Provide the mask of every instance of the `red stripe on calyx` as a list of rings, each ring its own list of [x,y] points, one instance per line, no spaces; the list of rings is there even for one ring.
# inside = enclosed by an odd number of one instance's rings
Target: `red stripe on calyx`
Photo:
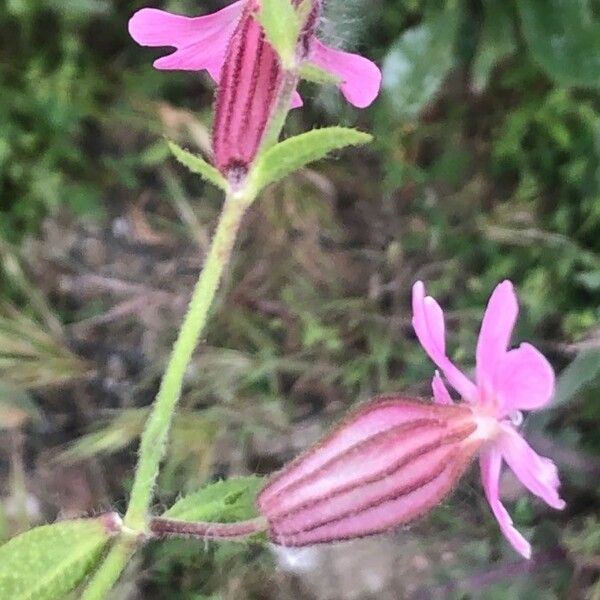
[[[321,0],[313,0],[309,13],[301,29],[297,49],[297,60],[301,62],[309,58],[312,48],[312,42],[314,38],[318,23],[322,10],[322,4]],[[293,1],[294,6],[298,6],[301,3],[297,0]]]
[[[395,497],[372,504],[360,510],[329,519],[327,523],[315,527],[311,525],[300,531],[288,533],[271,524],[269,535],[274,542],[288,546],[300,546],[346,540],[382,533],[415,520],[423,516],[434,507],[451,491],[466,469],[480,444],[470,442],[455,448],[453,454],[441,471],[423,484]]]
[[[477,427],[472,411],[468,407],[431,405],[395,397],[389,397],[362,407],[314,448],[285,468],[269,482],[258,497],[258,507],[269,523],[271,540],[288,545],[302,545],[345,539],[378,533],[418,518],[438,503],[453,487],[466,468],[481,443],[473,437]]]
[[[255,157],[265,132],[283,82],[283,72],[279,57],[265,38],[265,33],[255,17],[257,5],[253,0],[249,0],[245,7],[237,27],[230,41],[226,55],[216,99],[215,119],[213,129],[213,147],[215,164],[235,188],[240,185]]]
[[[293,461],[278,473],[274,475],[259,496],[259,507],[267,506],[280,491],[294,482],[324,466],[347,450],[383,432],[422,420],[439,421],[441,428],[451,420],[456,421],[456,426],[461,421],[468,423],[473,421],[472,412],[467,408],[455,405],[447,406],[435,405],[395,396],[383,396],[359,408],[322,440],[305,453]]]
[[[413,423],[407,423],[380,433],[346,450],[315,471],[304,476],[283,489],[262,508],[269,511],[270,516],[323,496],[328,496],[393,474],[406,464],[431,450],[466,439],[476,429],[472,423],[454,429],[434,420],[418,420]]]

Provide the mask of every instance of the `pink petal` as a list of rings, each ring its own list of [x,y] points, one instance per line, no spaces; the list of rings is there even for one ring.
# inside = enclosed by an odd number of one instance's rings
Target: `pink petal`
[[[518,315],[518,305],[516,296],[511,282],[506,280],[496,287],[488,303],[482,322],[476,352],[477,380],[480,385],[487,386],[491,382],[496,365],[506,352],[509,344],[511,335]]]
[[[291,463],[272,479],[260,494],[258,504],[264,510],[279,503],[287,490],[297,489],[299,482],[305,482],[312,478],[338,457],[380,434],[417,422],[441,420],[445,422],[451,417],[465,421],[473,419],[470,409],[458,406],[438,406],[393,396],[381,398],[362,407],[339,426],[320,443]],[[382,455],[379,460],[386,460]],[[377,463],[372,468],[377,470]],[[369,464],[363,468],[371,468]]]
[[[477,388],[447,357],[445,353],[445,327],[442,309],[433,298],[425,296],[425,288],[423,282],[419,281],[413,285],[412,300],[413,317],[412,322],[416,334],[422,346],[429,356],[442,371],[450,383],[461,395],[465,400],[474,401],[477,397]]]
[[[327,47],[316,39],[313,39],[310,60],[315,65],[336,76],[342,81],[340,85],[341,90],[346,99],[353,105],[359,108],[365,108],[373,102],[379,93],[381,82],[381,73],[379,69],[373,62],[359,55],[348,53]]]
[[[135,13],[129,22],[129,32],[133,39],[141,45],[155,47],[170,46],[178,49],[173,53],[157,60],[154,64],[157,69],[176,70],[191,70],[196,71],[208,69],[213,76],[219,72],[229,40],[235,28],[245,0],[240,0],[219,11],[205,16],[191,18],[170,13],[157,9],[145,8]]]
[[[563,510],[567,504],[559,497],[558,490],[560,483],[556,466],[550,459],[538,455],[516,431],[510,425],[502,424],[503,432],[497,442],[497,448],[520,481],[534,494],[542,499],[553,508]]]
[[[434,400],[437,404],[453,404],[453,401],[438,371],[437,370],[432,380],[432,388],[433,392]]]
[[[502,456],[497,449],[492,448],[481,453],[480,459],[480,463],[482,482],[486,497],[504,535],[515,549],[518,552],[528,560],[531,556],[531,546],[527,541],[513,526],[512,520],[499,498],[499,480],[502,461]]]
[[[499,360],[494,368],[492,386],[498,401],[501,412],[499,416],[505,415],[516,409],[533,410],[545,406],[550,400],[553,394],[555,385],[555,377],[553,369],[545,357],[535,348],[529,344],[525,343],[518,348],[505,353]]]
[[[300,95],[297,91],[295,91],[292,98],[292,102],[291,107],[294,108],[298,108],[302,106],[303,106],[303,101]]]

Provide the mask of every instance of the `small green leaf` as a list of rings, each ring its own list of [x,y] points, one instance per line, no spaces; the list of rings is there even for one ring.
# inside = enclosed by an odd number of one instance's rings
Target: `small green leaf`
[[[556,408],[565,404],[573,398],[588,384],[600,375],[600,349],[595,348],[580,352],[575,359],[562,371],[558,379],[554,397],[548,409]]]
[[[191,153],[169,140],[168,145],[170,150],[177,160],[192,172],[200,175],[202,178],[225,191],[227,190],[228,186],[227,182],[218,170],[199,156]]]
[[[351,145],[367,144],[372,139],[371,135],[353,129],[340,127],[329,127],[310,131],[288,139],[270,148],[259,157],[252,171],[252,179],[251,184],[257,193],[267,185],[276,181],[312,162],[322,159],[330,152]]]
[[[290,0],[262,0],[260,4],[261,8],[257,16],[265,31],[267,38],[280,57],[284,66],[291,64],[293,60],[300,30],[300,21],[296,12]]]
[[[301,78],[308,81],[321,84],[325,84],[329,83],[338,85],[342,80],[338,77],[311,63],[306,63],[301,67],[300,74]]]
[[[454,2],[450,3],[447,9],[430,14],[423,23],[404,32],[394,44],[384,60],[383,69],[383,88],[392,107],[401,119],[414,119],[435,96],[439,90],[449,70],[454,64],[454,46],[460,13]]]
[[[591,0],[518,0],[517,4],[522,22],[524,36],[534,59],[557,83],[568,86],[600,87],[600,14]]]
[[[98,561],[111,536],[101,519],[63,521],[62,522],[33,529],[14,538],[0,548],[0,598],[15,600],[58,600],[76,588]]]
[[[492,0],[486,0],[484,4],[484,19],[476,55],[472,67],[472,78],[475,91],[480,92],[486,88],[493,69],[500,61],[516,50],[516,45],[513,22],[510,9],[506,4]]]
[[[264,484],[263,478],[252,476],[248,477],[225,480],[210,484],[191,494],[179,499],[162,517],[188,521],[233,522],[250,519],[256,517],[255,500],[258,493]]]

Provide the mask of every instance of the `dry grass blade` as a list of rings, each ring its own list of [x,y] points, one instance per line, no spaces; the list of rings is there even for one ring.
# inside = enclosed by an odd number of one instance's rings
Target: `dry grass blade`
[[[2,270],[10,283],[18,290],[23,297],[27,298],[28,304],[43,323],[47,326],[48,330],[57,335],[62,335],[62,324],[50,307],[43,293],[30,281],[23,268],[21,260],[17,251],[9,244],[4,240],[0,238],[0,256],[2,260]]]
[[[17,389],[0,381],[0,429],[15,429],[20,427],[30,420],[40,420],[41,416],[38,408],[33,400],[28,393],[20,389]]]
[[[61,385],[68,381],[83,378],[91,374],[90,365],[73,353],[59,336],[44,325],[29,317],[22,311],[7,303],[1,303],[0,308],[0,379],[14,386],[29,389]]]
[[[84,435],[75,441],[65,450],[57,456],[57,460],[67,463],[71,463],[91,458],[98,455],[115,453],[127,447],[141,435],[149,413],[148,408],[137,408],[112,412],[96,430]],[[173,424],[172,439],[179,442],[173,449],[176,456],[181,460],[198,451],[202,453],[211,445],[219,425],[212,416],[200,411],[190,412],[186,411],[177,415]]]

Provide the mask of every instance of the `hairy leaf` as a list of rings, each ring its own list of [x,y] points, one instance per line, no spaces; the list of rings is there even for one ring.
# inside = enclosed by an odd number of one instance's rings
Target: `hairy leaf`
[[[595,348],[582,352],[563,370],[558,379],[554,399],[548,408],[554,408],[561,406],[569,401],[575,396],[588,384],[600,375],[600,349]]]
[[[162,515],[163,517],[188,521],[198,521],[233,522],[250,519],[256,517],[255,500],[260,489],[264,484],[264,480],[259,477],[252,476],[248,477],[225,480],[210,484],[191,494],[180,499],[167,511]]]
[[[316,65],[310,63],[306,63],[301,67],[300,74],[301,78],[308,81],[321,84],[331,83],[332,84],[337,84],[341,83],[341,79]]]
[[[340,127],[327,127],[329,128],[316,129],[288,139],[275,145],[262,154],[255,165],[252,174],[252,185],[257,193],[266,186],[280,179],[312,162],[322,159],[330,152],[351,145],[359,145],[371,141],[372,137],[368,134],[353,129]]]
[[[77,587],[99,559],[111,536],[103,519],[93,519],[66,521],[33,529],[14,538],[0,548],[0,598],[15,600],[50,600],[62,598]]]
[[[227,190],[227,183],[219,171],[207,162],[200,156],[193,154],[177,145],[173,142],[168,142],[169,149],[178,161],[189,169],[190,171],[199,175],[208,182],[224,190]]]

